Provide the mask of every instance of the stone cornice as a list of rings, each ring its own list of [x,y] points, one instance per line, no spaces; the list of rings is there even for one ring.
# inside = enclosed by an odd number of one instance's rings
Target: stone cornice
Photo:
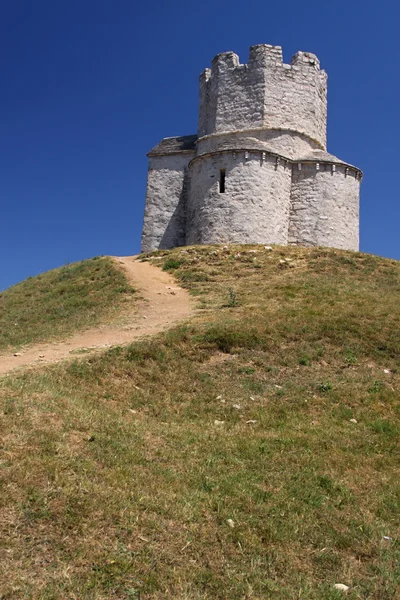
[[[256,128],[246,129],[218,132],[208,134],[197,139],[196,144],[203,141],[220,137],[224,137],[232,135],[244,135],[253,133],[272,132],[284,133],[293,134],[303,137],[315,144],[322,150],[326,151],[326,147],[317,140],[304,132],[304,131],[287,128],[280,128],[274,127],[270,128],[266,127],[260,127]]]
[[[325,159],[326,158],[315,158],[315,160],[310,158],[302,159],[291,159],[284,155],[266,150],[261,150],[258,148],[252,148],[248,147],[236,148],[226,148],[205,153],[195,156],[188,164],[189,170],[192,164],[199,160],[223,154],[237,154],[241,153],[246,154],[256,154],[263,158],[267,156],[273,157],[277,160],[276,164],[279,165],[281,160],[282,161],[293,166],[297,165],[299,170],[301,170],[301,165],[315,165],[317,171],[319,170],[317,166],[321,164],[328,165],[332,165],[332,172],[334,172],[336,167],[342,167],[354,172],[357,178],[361,180],[363,176],[362,170],[348,163],[342,161]]]

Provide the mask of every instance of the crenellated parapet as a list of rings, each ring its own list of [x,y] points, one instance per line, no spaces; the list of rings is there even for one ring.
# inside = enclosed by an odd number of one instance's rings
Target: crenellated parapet
[[[276,152],[264,150],[256,147],[238,148],[233,147],[231,148],[222,148],[193,156],[188,163],[189,171],[194,164],[211,158],[214,160],[218,157],[228,157],[235,163],[242,162],[246,163],[250,160],[258,161],[261,167],[267,160],[274,163],[276,170],[281,167],[285,170],[289,169],[293,175],[293,179],[297,180],[299,172],[304,171],[311,175],[316,175],[323,172],[328,172],[333,176],[336,174],[341,174],[345,177],[352,177],[358,181],[362,181],[363,175],[362,171],[353,165],[344,162],[336,157],[325,152],[316,152],[314,156],[310,155],[303,158],[292,159],[285,155]]]
[[[199,138],[221,132],[252,129],[283,129],[294,130],[309,137],[312,141],[317,142],[323,150],[326,146],[326,103],[327,79],[325,71],[321,70],[318,58],[313,53],[299,52],[293,57],[290,65],[283,63],[281,46],[258,45],[250,47],[248,64],[240,64],[238,56],[232,52],[220,53],[212,60],[212,68],[204,70],[200,78],[200,106],[198,134]]]
[[[327,93],[327,77],[315,55],[308,52],[297,52],[288,64],[283,63],[281,46],[257,45],[251,47],[247,64],[241,64],[238,55],[233,52],[218,54],[200,76],[200,104],[198,134],[164,139],[149,152],[149,169],[142,246],[144,251],[190,244],[231,243],[267,243],[298,245],[316,245],[357,250],[359,242],[359,191],[362,173],[359,169],[328,153],[326,147]]]

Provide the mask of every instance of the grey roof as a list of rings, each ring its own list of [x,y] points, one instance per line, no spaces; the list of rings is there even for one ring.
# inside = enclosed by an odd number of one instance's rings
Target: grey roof
[[[197,135],[191,135],[164,138],[154,147],[150,151],[147,156],[151,157],[185,153],[190,154],[194,154],[196,150]],[[226,142],[223,138],[219,143],[215,151],[241,149],[245,147],[249,150],[254,150],[258,149],[276,154],[276,150],[272,147],[268,148],[265,143],[256,139],[252,140],[249,146],[249,140],[245,142],[239,138],[237,140],[227,139]],[[338,164],[351,167],[361,172],[358,168],[323,150],[316,149],[303,156],[292,158],[285,158],[293,162],[322,162]]]
[[[197,135],[188,135],[186,136],[182,136],[165,138],[160,141],[156,146],[151,149],[147,156],[159,156],[171,154],[175,154],[185,152],[195,152],[195,144],[197,139]]]
[[[314,150],[306,155],[299,158],[295,157],[297,158],[292,162],[310,162],[308,161],[317,162],[327,162],[332,163],[339,164],[351,167],[359,171],[359,169],[350,164],[323,150]]]

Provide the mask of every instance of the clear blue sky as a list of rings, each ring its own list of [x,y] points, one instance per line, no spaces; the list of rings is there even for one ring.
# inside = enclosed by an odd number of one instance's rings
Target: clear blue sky
[[[249,45],[264,43],[282,45],[286,63],[297,50],[315,52],[328,73],[328,147],[330,152],[360,167],[365,173],[361,194],[361,250],[400,259],[398,174],[400,138],[399,101],[400,83],[399,6],[396,1],[350,0],[344,3],[254,0],[146,1],[130,0],[17,0],[3,3],[0,9],[1,79],[0,110],[0,197],[1,201],[0,290],[33,274],[73,261],[101,254],[127,255],[139,252],[147,167],[146,152],[163,137],[196,132],[197,123],[198,75],[218,52],[233,50],[246,62]]]

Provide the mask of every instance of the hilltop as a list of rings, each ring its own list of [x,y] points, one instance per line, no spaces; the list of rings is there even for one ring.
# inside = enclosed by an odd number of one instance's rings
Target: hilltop
[[[144,254],[141,260],[172,276],[191,293],[198,311],[188,320],[161,334],[93,355],[9,376],[0,380],[0,427],[2,442],[1,544],[0,580],[3,599],[128,599],[133,598],[226,599],[230,598],[332,600],[344,594],[333,589],[335,582],[349,585],[347,599],[397,599],[400,594],[399,510],[400,354],[400,262],[360,253],[316,248],[245,246],[198,246]]]

